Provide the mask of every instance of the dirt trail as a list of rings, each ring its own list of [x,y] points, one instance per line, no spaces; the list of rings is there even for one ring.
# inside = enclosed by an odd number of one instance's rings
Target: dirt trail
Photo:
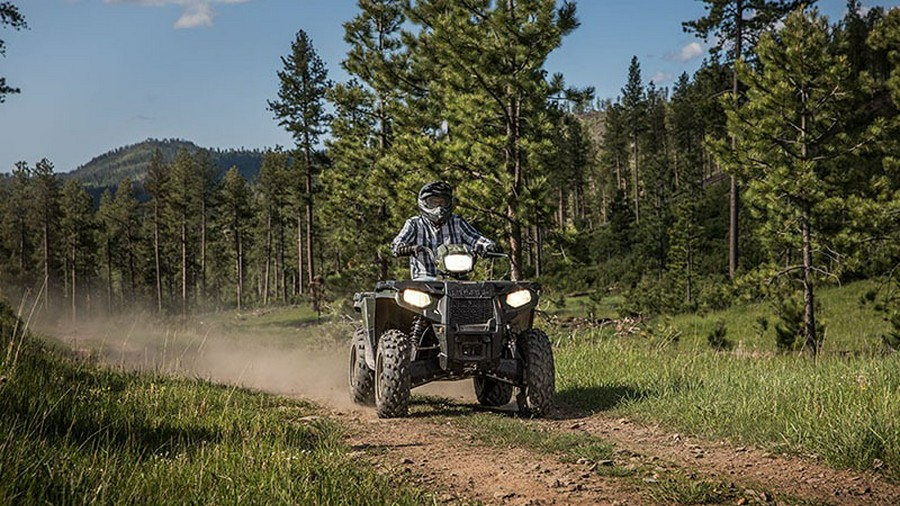
[[[380,471],[396,476],[402,476],[419,485],[436,492],[440,501],[452,502],[480,501],[486,504],[521,505],[551,505],[644,504],[648,500],[636,486],[604,478],[591,471],[588,464],[566,464],[557,458],[519,448],[498,448],[479,444],[468,434],[449,423],[439,424],[427,419],[379,420],[374,414],[357,412],[338,414],[350,426],[350,444],[359,455],[372,461]]]
[[[900,504],[900,486],[885,482],[877,474],[836,470],[804,459],[773,454],[756,448],[735,446],[726,442],[701,439],[666,431],[657,426],[650,426],[632,422],[627,419],[593,416],[575,421],[545,421],[541,423],[560,431],[585,431],[637,454],[649,455],[729,481],[738,481],[747,486],[758,485],[779,495],[788,495],[796,498],[826,503],[870,505],[876,504],[891,505]]]
[[[561,432],[585,432],[614,444],[616,457],[610,462],[563,463],[559,457],[518,448],[499,448],[482,444],[450,422],[437,423],[425,412],[419,412],[416,417],[397,420],[379,420],[370,409],[334,412],[350,426],[350,445],[386,473],[404,477],[431,490],[437,490],[443,501],[477,500],[486,504],[507,505],[656,504],[671,503],[656,485],[668,475],[677,474],[687,481],[722,484],[722,496],[731,504],[788,504],[803,503],[849,505],[900,505],[900,486],[885,482],[876,474],[833,470],[803,459],[774,455],[757,449],[687,437],[657,428],[603,415],[579,416],[560,411],[556,419],[527,421],[542,430]],[[608,476],[594,471],[598,465],[638,470],[627,477]],[[443,413],[435,412],[437,420]]]
[[[422,406],[421,397],[413,397],[418,406],[410,419],[379,420],[372,409],[361,408],[350,403],[346,385],[346,353],[342,346],[313,350],[268,345],[250,340],[217,340],[198,336],[178,342],[174,338],[139,338],[140,332],[79,328],[55,332],[75,349],[92,348],[111,365],[174,373],[306,398],[327,406],[348,428],[349,443],[360,458],[368,459],[382,472],[401,477],[437,494],[441,502],[454,503],[474,500],[493,505],[560,505],[673,503],[659,496],[659,482],[676,473],[689,482],[725,484],[722,496],[731,504],[812,502],[817,504],[900,505],[900,486],[883,481],[877,474],[833,470],[804,459],[773,455],[761,450],[694,438],[602,414],[589,416],[562,408],[549,420],[526,421],[533,427],[558,433],[585,432],[615,445],[612,461],[564,463],[556,456],[516,447],[500,448],[479,442],[437,408]],[[470,381],[451,383],[435,383],[412,392],[449,398],[463,416],[476,406]],[[597,466],[631,470],[629,477],[618,477]]]

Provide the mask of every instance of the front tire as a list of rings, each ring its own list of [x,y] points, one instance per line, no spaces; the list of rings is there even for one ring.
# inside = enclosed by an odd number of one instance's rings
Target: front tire
[[[354,403],[366,406],[373,406],[375,403],[375,388],[374,390],[375,378],[374,372],[369,368],[365,360],[365,341],[367,337],[367,333],[366,329],[360,328],[354,332],[350,345],[349,374],[349,382],[351,397]]]
[[[402,417],[407,415],[411,387],[409,366],[410,362],[410,345],[408,336],[399,330],[388,330],[381,335],[377,348],[375,370],[375,402],[377,414],[380,418]]]
[[[490,378],[484,377],[475,377],[473,380],[475,392],[479,403],[483,406],[490,407],[496,407],[503,406],[509,403],[512,397],[513,389],[513,385]]]
[[[530,329],[521,334],[519,339],[521,354],[525,362],[525,380],[524,395],[520,396],[525,401],[519,405],[519,410],[525,410],[536,416],[546,416],[551,410],[555,393],[555,369],[552,348],[549,338],[543,331],[536,329]]]

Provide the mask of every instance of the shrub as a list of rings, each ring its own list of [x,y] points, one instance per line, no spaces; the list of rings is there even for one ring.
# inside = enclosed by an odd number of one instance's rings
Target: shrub
[[[781,297],[775,301],[775,310],[779,319],[775,326],[775,333],[776,345],[779,351],[786,352],[795,350],[798,342],[801,342],[803,319],[803,314],[802,307],[795,296]]]
[[[775,310],[779,320],[775,325],[776,345],[779,351],[784,352],[801,349],[805,344],[804,319],[804,311],[801,292],[796,292],[778,297],[775,302]],[[825,327],[820,318],[816,320],[816,348],[820,348],[824,338]],[[821,313],[820,304],[816,303],[816,313]]]
[[[887,349],[893,352],[900,351],[900,311],[892,313],[888,320],[892,327],[884,334],[882,334],[882,341]]]
[[[711,333],[707,334],[707,341],[712,348],[718,351],[729,350],[733,348],[733,343],[726,338],[727,330],[725,320],[721,318],[717,320],[716,326]]]

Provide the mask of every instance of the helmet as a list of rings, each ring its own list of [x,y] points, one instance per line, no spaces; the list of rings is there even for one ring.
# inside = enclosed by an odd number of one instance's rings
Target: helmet
[[[449,217],[453,207],[452,188],[450,185],[444,182],[437,181],[429,183],[423,186],[419,192],[417,201],[421,216],[425,218],[436,226],[440,226]]]

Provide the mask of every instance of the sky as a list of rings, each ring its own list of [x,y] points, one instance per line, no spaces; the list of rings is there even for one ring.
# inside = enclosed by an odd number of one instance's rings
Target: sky
[[[29,30],[0,29],[0,38],[6,42],[6,57],[0,57],[0,76],[22,91],[0,104],[0,172],[9,172],[19,160],[33,165],[43,157],[53,162],[56,172],[68,172],[110,150],[152,138],[181,138],[209,148],[261,148],[292,145],[291,137],[275,122],[266,102],[277,97],[280,58],[288,54],[296,32],[302,29],[309,35],[333,82],[347,81],[349,75],[339,66],[349,48],[343,40],[343,24],[357,14],[357,0],[12,0],[29,25]],[[693,73],[707,54],[707,45],[682,30],[681,22],[704,16],[704,3],[699,0],[577,0],[579,26],[550,56],[545,67],[551,73],[562,72],[568,85],[595,88],[597,99],[616,99],[625,83],[631,56],[638,56],[644,81],[667,87],[683,72]],[[818,0],[819,10],[833,20],[843,16],[847,0]],[[878,5],[895,8],[900,0],[862,0],[863,9]]]

